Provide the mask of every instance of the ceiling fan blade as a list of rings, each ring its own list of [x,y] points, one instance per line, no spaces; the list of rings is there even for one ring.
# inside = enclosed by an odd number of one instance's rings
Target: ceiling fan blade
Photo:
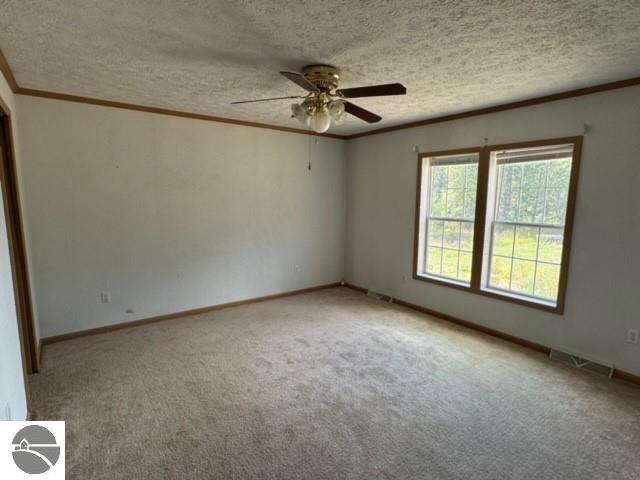
[[[383,118],[379,116],[350,102],[344,102],[345,106],[345,111],[350,114],[355,116],[369,123],[375,123],[381,120]]]
[[[236,101],[230,103],[232,104],[237,104],[250,103],[261,102],[279,100],[288,99],[292,99],[305,98],[302,96],[285,96],[281,97],[277,97],[262,99],[249,100],[241,101]]]
[[[389,83],[391,84],[386,84],[362,87],[350,88],[337,90],[337,94],[346,98],[352,98],[365,97],[378,96],[401,95],[406,94],[406,89],[401,83]]]
[[[315,93],[320,93],[320,90],[314,85],[306,79],[303,75],[297,73],[282,71],[280,73],[288,79],[295,83],[306,90]]]

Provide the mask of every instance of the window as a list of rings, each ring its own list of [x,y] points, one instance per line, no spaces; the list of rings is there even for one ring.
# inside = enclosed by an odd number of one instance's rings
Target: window
[[[513,293],[552,304],[556,301],[558,294],[567,202],[569,189],[573,145],[492,152],[491,161],[495,175],[493,204],[488,206],[492,214],[489,241],[489,261],[486,288]]]
[[[428,157],[423,159],[426,185],[423,201],[426,214],[424,224],[426,235],[422,236],[424,244],[420,272],[424,275],[450,280],[466,285],[470,285],[476,201],[477,178],[479,155],[476,151],[466,154],[452,155],[437,157]]]
[[[558,313],[563,311],[573,208],[581,144],[581,136],[563,139],[479,148],[419,155],[414,278],[465,289],[477,293],[538,307]]]

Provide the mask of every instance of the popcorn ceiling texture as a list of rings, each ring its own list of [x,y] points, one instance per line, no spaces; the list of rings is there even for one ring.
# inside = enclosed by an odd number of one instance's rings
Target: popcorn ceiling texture
[[[282,69],[295,71],[310,63],[330,63],[342,69],[344,87],[402,81],[408,88],[408,96],[358,100],[354,102],[383,116],[380,127],[633,77],[640,74],[640,0],[438,1],[277,1],[251,0],[237,2],[169,0],[0,0],[0,45],[22,87],[295,127],[300,125],[289,117],[290,101],[231,106],[230,101],[304,93],[277,73]],[[351,116],[342,126],[331,128],[334,133],[350,134],[372,128]]]

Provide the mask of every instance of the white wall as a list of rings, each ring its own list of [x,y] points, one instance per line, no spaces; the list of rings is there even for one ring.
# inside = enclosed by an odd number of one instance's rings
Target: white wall
[[[640,326],[640,86],[623,89],[498,113],[349,140],[346,281],[396,296],[401,299],[545,345],[564,347],[600,360],[613,363],[621,369],[640,375],[640,345],[625,344],[626,329]],[[415,144],[424,152],[483,145],[516,142],[582,134],[584,122],[590,127],[584,139],[565,312],[562,316],[412,279],[413,241],[416,176],[416,155],[412,150]]]
[[[564,347],[640,375],[640,347],[625,343],[627,328],[640,328],[640,255],[636,252],[640,239],[640,86],[531,107],[345,141],[322,139],[316,147],[307,136],[51,100],[18,96],[22,190],[32,275],[32,286],[43,337],[210,305],[338,281],[344,273],[347,281],[545,345]],[[565,315],[561,316],[411,279],[416,165],[415,144],[424,152],[493,143],[504,143],[581,134],[585,122],[590,126],[584,142]],[[111,290],[113,302],[101,306],[98,293]],[[308,151],[312,153],[312,172],[306,169]]]
[[[29,229],[34,298],[39,312],[40,331],[43,337],[340,281],[343,277],[346,218],[346,141],[322,138],[316,146],[311,136],[23,96],[19,98],[25,222]],[[111,291],[112,302],[100,304],[100,291]],[[306,169],[310,152],[312,169]]]
[[[6,420],[6,413],[10,412],[11,420],[25,420],[28,410],[26,397],[21,350],[10,260],[7,232],[4,213],[3,201],[0,196],[0,420]],[[14,96],[2,75],[0,75],[0,97],[11,111],[13,124],[14,142],[17,142],[17,125],[15,125],[16,113]],[[16,144],[16,155],[18,155]]]

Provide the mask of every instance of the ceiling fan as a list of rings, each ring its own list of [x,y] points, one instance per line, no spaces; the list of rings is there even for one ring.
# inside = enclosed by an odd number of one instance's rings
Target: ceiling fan
[[[371,124],[380,121],[381,117],[346,100],[348,98],[396,95],[406,95],[406,89],[401,83],[394,83],[354,88],[338,89],[339,81],[339,70],[335,67],[327,65],[311,65],[304,68],[301,73],[280,71],[283,76],[309,92],[305,95],[276,97],[272,98],[231,102],[237,104],[300,98],[305,99],[300,103],[291,105],[292,116],[319,134],[328,130],[332,121],[336,124],[340,124],[343,120],[346,112]]]

